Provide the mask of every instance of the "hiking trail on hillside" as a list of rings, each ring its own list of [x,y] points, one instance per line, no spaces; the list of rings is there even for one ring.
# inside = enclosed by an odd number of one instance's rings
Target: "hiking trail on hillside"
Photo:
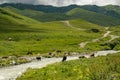
[[[94,39],[91,41],[82,42],[79,44],[80,48],[84,48],[87,44],[92,42],[96,42],[101,41],[99,40],[107,37],[110,36],[111,37],[110,40],[109,40],[105,42],[110,42],[115,39],[118,38],[120,38],[120,36],[112,35],[110,35],[111,31],[107,30],[109,29],[109,27],[105,27],[106,32],[102,37]]]

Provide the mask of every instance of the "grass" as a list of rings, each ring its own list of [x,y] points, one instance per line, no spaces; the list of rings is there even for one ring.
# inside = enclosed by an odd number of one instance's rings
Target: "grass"
[[[74,29],[68,26],[61,22],[52,22],[40,23],[27,26],[29,27],[24,28],[20,28],[20,29],[16,27],[14,29],[16,30],[11,30],[11,28],[6,28],[4,29],[8,29],[8,33],[7,31],[0,30],[2,32],[0,38],[0,54],[1,56],[8,55],[27,55],[25,54],[29,51],[32,51],[34,55],[35,54],[40,53],[42,54],[45,54],[54,50],[60,50],[63,52],[69,51],[74,52],[88,52],[96,50],[100,50],[107,49],[105,48],[109,46],[102,47],[104,46],[101,46],[99,45],[110,38],[104,40],[99,43],[91,43],[87,45],[84,49],[81,49],[78,44],[82,43],[80,42],[92,41],[92,39],[98,38],[102,36],[105,32],[104,28],[101,28],[103,27],[90,23],[85,22],[87,21],[78,20],[73,20],[75,21],[70,21],[71,25],[73,25],[73,27],[84,29],[86,30],[80,30]],[[92,28],[98,29],[101,31],[98,33],[91,32],[90,29],[94,29]],[[8,38],[12,38],[14,40],[10,41],[8,40]],[[83,24],[78,24],[79,21]],[[89,24],[89,26],[87,25],[85,24]],[[74,25],[77,24],[79,25]],[[91,26],[93,25],[94,27]],[[99,47],[96,47],[97,46]]]
[[[43,25],[42,27],[38,25],[37,24],[38,28],[38,31],[34,32],[19,32],[15,33],[11,32],[7,33],[3,33],[1,37],[0,35],[0,39],[1,49],[0,48],[1,55],[4,54],[21,54],[19,55],[23,54],[25,55],[29,50],[33,51],[35,54],[40,52],[41,53],[52,52],[50,51],[57,50],[62,50],[63,52],[66,51],[79,51],[79,45],[77,45],[81,42],[88,40],[90,40],[97,37],[101,36],[101,34],[99,33],[92,33],[91,31],[91,35],[89,32],[83,31],[74,30],[66,26],[62,23],[58,23],[54,24],[54,22],[52,23],[42,23],[45,24],[45,28]],[[14,40],[12,41],[8,41],[9,36],[10,37]],[[57,28],[56,26],[57,24]]]
[[[97,38],[102,37],[102,36],[105,32],[105,30],[103,26],[100,26],[80,19],[72,20],[69,21],[72,26],[76,28],[72,28],[68,26],[62,22],[61,21],[45,22],[42,23],[37,21],[15,13],[11,12],[11,11],[0,8],[0,15],[1,13],[0,20],[0,24],[1,22],[0,29],[0,56],[11,55],[27,55],[25,54],[29,51],[31,51],[35,54],[39,53],[44,54],[51,52],[54,50],[60,50],[63,52],[69,51],[74,52],[81,52],[88,51],[88,52],[96,50],[102,50],[107,47],[100,46],[99,43],[91,43],[86,47],[83,49],[82,50],[78,44],[79,44],[82,42],[90,41]],[[115,33],[116,34],[119,34],[119,32],[116,33],[115,29],[116,30],[119,30],[119,27],[114,27],[116,28],[111,28]],[[96,33],[91,31],[91,29],[97,29],[101,32]],[[12,41],[7,40],[12,37]],[[77,28],[84,29],[82,30],[78,30]],[[107,40],[106,38],[104,41]],[[99,42],[102,43],[102,42],[103,41]],[[93,44],[95,45],[92,45]],[[99,47],[96,47],[97,46]]]
[[[0,40],[0,56],[9,55],[27,55],[25,54],[29,51],[31,51],[35,54],[39,53],[43,54],[46,53],[51,52],[54,50],[62,50],[62,52],[66,51],[70,51],[74,52],[75,51],[80,52],[78,43],[88,40],[90,40],[97,37],[101,36],[102,31],[101,32],[97,33],[91,32],[88,30],[92,28],[92,27],[84,31],[80,31],[72,28],[68,26],[63,23],[58,21],[50,22],[45,22],[43,23],[35,21],[20,15],[18,15],[7,10],[1,9],[3,11],[7,13],[7,14],[0,13],[1,14],[3,14],[0,16],[1,18],[0,24],[1,22],[0,29],[1,27],[0,32],[1,33]],[[84,27],[82,25],[86,24],[90,24],[91,23],[87,22],[83,21],[83,24],[79,25],[81,29],[82,28]],[[11,16],[12,15],[19,17],[23,19],[22,21]],[[100,28],[99,26],[92,24],[90,25],[96,26],[96,28],[99,28],[102,30],[104,28]],[[12,41],[9,41],[8,38],[12,38]],[[80,20],[75,20],[78,21]],[[72,24],[71,21],[70,23]],[[80,21],[82,21],[81,19]]]
[[[108,16],[98,13],[90,11],[80,8],[75,8],[71,10],[66,13],[67,15],[72,16],[70,17],[74,19],[78,18],[79,20],[79,18],[93,23],[104,26],[112,26],[119,25],[119,19],[109,16]]]
[[[120,78],[120,64],[119,66],[120,62],[119,57],[120,57],[120,53],[116,53],[118,54],[109,55],[104,57],[99,57],[87,59],[82,59],[78,60],[68,61],[63,63],[61,62],[62,63],[57,63],[50,65],[48,65],[48,66],[41,69],[28,69],[27,72],[25,72],[22,76],[17,79],[18,80],[34,80],[32,79],[37,80],[74,80],[72,79],[79,80],[119,80]]]

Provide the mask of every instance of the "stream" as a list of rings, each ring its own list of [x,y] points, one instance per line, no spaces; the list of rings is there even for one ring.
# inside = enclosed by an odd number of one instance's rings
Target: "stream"
[[[23,74],[21,73],[23,73],[29,68],[42,68],[48,65],[48,64],[52,64],[57,62],[61,62],[62,58],[43,58],[41,61],[35,60],[29,63],[27,63],[19,65],[12,66],[8,67],[0,68],[0,80],[17,80],[15,79]],[[106,54],[111,54],[120,52],[120,51],[109,50],[107,51],[99,51],[95,53],[95,57],[103,55],[104,56],[108,55]],[[78,58],[80,55],[79,56],[75,56],[67,57],[67,62],[69,60],[73,60],[78,59]],[[88,58],[89,58],[89,55],[84,55]]]

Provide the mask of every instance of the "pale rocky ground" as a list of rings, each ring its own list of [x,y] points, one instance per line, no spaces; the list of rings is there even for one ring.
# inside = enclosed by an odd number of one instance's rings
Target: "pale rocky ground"
[[[19,65],[12,66],[8,67],[0,68],[0,80],[17,80],[15,79],[23,74],[21,73],[23,73],[29,68],[42,68],[48,65],[48,64],[52,64],[57,62],[61,62],[62,58],[43,58],[42,61],[35,60],[29,63],[27,63]],[[95,57],[103,55],[104,56],[108,55],[106,54],[111,54],[120,52],[120,51],[108,50],[110,51],[99,51],[95,53]],[[81,56],[79,55],[75,56],[72,56],[67,58],[67,61],[70,60],[80,59],[77,57]],[[88,55],[84,54],[84,55],[86,58],[90,58],[90,55]]]

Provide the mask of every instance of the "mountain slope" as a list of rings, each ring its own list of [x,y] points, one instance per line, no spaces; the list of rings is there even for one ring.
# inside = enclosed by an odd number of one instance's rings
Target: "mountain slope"
[[[85,5],[85,6],[81,6],[82,9],[85,9],[90,11],[96,12],[96,13],[100,13],[100,14],[108,15],[108,16],[111,16],[120,19],[120,14],[113,10],[112,10],[111,6],[110,9],[106,9],[107,8],[107,6],[101,7],[95,5]],[[106,7],[105,9],[104,7]],[[120,9],[119,10],[120,11]],[[109,6],[108,7],[109,7]],[[116,9],[116,8],[115,9]]]
[[[105,26],[110,26],[119,25],[120,23],[119,24],[120,20],[119,19],[109,16],[108,16],[94,12],[86,10],[79,8],[75,8],[66,13],[67,15],[72,16],[70,17],[74,19],[75,18],[80,18],[91,22],[97,24]]]
[[[77,7],[80,7],[76,5],[72,5],[63,7],[57,7],[46,5],[37,5],[25,4],[15,3],[17,4],[13,3],[4,3],[6,4],[1,4],[0,6],[3,7],[11,6],[12,7],[22,10],[26,9],[30,9],[38,11],[41,11],[47,13],[64,13],[68,11]]]
[[[117,12],[119,15],[120,13],[120,6],[112,5],[106,5],[108,6],[103,6],[103,8],[106,8],[104,9],[109,10]]]
[[[27,30],[27,26],[34,23],[38,23],[38,21],[28,18],[24,16],[19,15],[8,10],[6,10],[2,8],[0,8],[0,31],[4,32],[5,30],[5,32],[13,30],[21,30],[23,27],[25,31],[26,28]]]
[[[16,4],[10,3],[8,4],[4,4],[0,5],[0,6],[13,12],[19,14],[35,19],[43,22],[56,21],[66,20],[79,19],[83,19],[96,24],[104,26],[116,26],[120,25],[120,13],[116,11],[120,11],[118,7],[114,9],[118,9],[115,11],[116,10],[112,10],[109,8],[108,10],[107,8],[94,5],[87,5],[81,6],[73,5],[61,7],[48,6],[42,5],[38,5],[22,4]]]
[[[58,12],[54,13],[48,13],[44,12],[31,9],[22,9],[24,10],[19,9],[9,6],[5,7],[4,8],[6,9],[16,13],[19,14],[32,18],[38,20],[42,22],[52,21],[65,20],[69,19],[69,15],[68,17],[65,13],[56,13]]]

